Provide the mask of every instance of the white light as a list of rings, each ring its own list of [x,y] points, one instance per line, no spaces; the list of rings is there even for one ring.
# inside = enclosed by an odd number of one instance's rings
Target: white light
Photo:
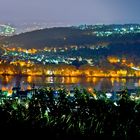
[[[130,30],[134,30],[133,26],[132,28],[131,26]]]
[[[113,103],[115,104],[113,105],[118,106],[116,102]]]
[[[110,93],[106,93],[107,98],[111,98],[112,94]]]
[[[140,69],[135,67],[130,67],[135,70],[140,71]]]

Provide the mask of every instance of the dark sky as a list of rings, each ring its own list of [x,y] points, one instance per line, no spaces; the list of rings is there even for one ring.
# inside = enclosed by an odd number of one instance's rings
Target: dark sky
[[[63,23],[64,25],[71,24],[101,24],[122,23],[140,23],[140,0],[0,0],[0,22],[10,22],[14,23],[31,22],[35,22],[33,21],[40,22],[46,22]]]

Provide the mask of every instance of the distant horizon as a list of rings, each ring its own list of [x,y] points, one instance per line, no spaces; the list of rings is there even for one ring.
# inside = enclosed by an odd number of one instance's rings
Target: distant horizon
[[[128,25],[140,25],[140,23],[114,23],[106,24],[102,23],[92,24],[80,23],[82,24],[73,24],[69,25],[71,24],[67,25],[58,23],[59,24],[55,23],[55,24],[45,22],[39,23],[41,22],[35,22],[25,23],[19,24],[5,23],[7,22],[3,23],[0,22],[0,27],[1,25],[10,26],[11,28],[15,28],[15,32],[13,33],[17,34],[24,33],[32,31],[35,31],[43,29],[56,28],[60,28],[73,27],[77,27],[82,25],[93,26],[100,26],[100,25],[104,26],[119,25],[123,26]]]
[[[129,22],[93,22],[95,23],[89,22],[84,21],[86,22],[72,23],[70,23],[58,21],[59,22],[55,21],[47,21],[43,20],[37,21],[39,20],[35,20],[33,21],[25,21],[21,22],[23,21],[18,22],[12,21],[0,21],[0,24],[13,25],[14,27],[14,25],[16,26],[25,25],[29,24],[28,25],[38,24],[42,25],[40,24],[44,25],[42,24],[46,25],[48,24],[50,26],[55,27],[64,26],[64,27],[68,26],[72,26],[85,25],[114,25],[112,24],[118,25],[133,24],[140,24],[140,22],[131,21]]]
[[[0,25],[4,25],[15,26],[21,26],[25,25],[23,26],[30,25],[48,25],[51,27],[49,28],[54,27],[69,27],[73,26],[88,25],[132,25],[130,24],[135,25],[140,25],[140,23],[135,22],[131,22],[119,23],[84,23],[74,24],[70,24],[58,23],[60,22],[56,23],[51,22],[53,23],[44,22],[40,22],[34,21],[32,22],[27,22],[19,23],[5,22],[0,22]]]
[[[26,0],[22,1],[18,0],[1,0],[0,9],[0,23],[3,22],[14,24],[21,24],[25,22],[29,24],[30,23],[37,22],[41,23],[46,22],[51,25],[54,26],[63,26],[85,24],[112,24],[119,23],[117,24],[134,23],[140,23],[139,9],[140,1],[138,0],[84,0],[72,0],[68,1],[64,0],[32,0]]]

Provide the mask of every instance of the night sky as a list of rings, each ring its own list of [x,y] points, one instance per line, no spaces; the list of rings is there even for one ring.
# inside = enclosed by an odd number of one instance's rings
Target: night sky
[[[140,0],[0,0],[0,23],[3,22],[21,23],[24,22],[46,22],[61,23],[65,25],[72,24],[70,25],[81,24],[103,24],[122,23],[120,24],[129,23],[140,23]]]

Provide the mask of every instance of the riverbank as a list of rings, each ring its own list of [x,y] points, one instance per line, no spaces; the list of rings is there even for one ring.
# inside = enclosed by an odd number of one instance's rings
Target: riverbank
[[[31,74],[0,74],[2,76],[13,76],[17,77],[15,76],[19,77],[17,76],[24,77],[32,76],[39,77],[71,77],[86,78],[95,78],[93,77],[98,78],[140,78],[140,76],[113,76],[107,75],[103,76],[97,75],[99,76],[95,75],[91,76],[92,75],[75,75],[77,76],[69,75],[53,75],[55,74],[50,75],[46,75],[42,74],[43,75]]]

